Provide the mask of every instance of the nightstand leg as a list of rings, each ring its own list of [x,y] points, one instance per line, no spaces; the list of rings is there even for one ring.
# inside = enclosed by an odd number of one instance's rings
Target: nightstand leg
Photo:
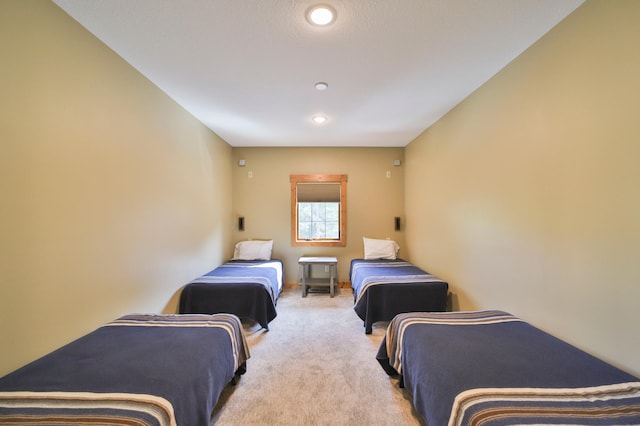
[[[332,264],[330,267],[330,297],[334,297],[335,279],[336,272],[335,269],[335,265]]]
[[[306,280],[308,272],[308,265],[304,264],[301,266],[302,270],[302,297],[306,297],[307,295],[307,290],[308,292]]]

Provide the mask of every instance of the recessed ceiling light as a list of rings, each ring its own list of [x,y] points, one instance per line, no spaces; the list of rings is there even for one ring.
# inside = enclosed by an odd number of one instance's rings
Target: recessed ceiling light
[[[316,82],[314,86],[317,90],[322,91],[327,89],[328,88],[328,84],[325,82]]]
[[[312,120],[317,124],[322,124],[326,122],[327,121],[327,117],[321,115],[317,115],[312,118]]]
[[[325,26],[331,24],[335,19],[336,15],[335,10],[331,7],[327,5],[317,5],[311,7],[307,12],[307,18],[309,22],[315,25],[321,26]]]

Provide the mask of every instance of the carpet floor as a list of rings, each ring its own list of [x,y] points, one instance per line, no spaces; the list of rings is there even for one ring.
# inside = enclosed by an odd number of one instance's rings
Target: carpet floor
[[[220,426],[259,425],[425,425],[413,409],[410,392],[398,387],[398,380],[387,376],[374,357],[386,330],[387,323],[375,323],[372,335],[365,335],[363,323],[353,311],[353,298],[351,290],[342,288],[332,299],[327,293],[311,293],[304,299],[299,289],[287,289],[281,295],[277,305],[278,316],[270,324],[270,331],[263,331],[257,324],[244,323],[251,356],[247,363],[247,370],[236,386],[228,386],[223,393],[212,417],[212,424]]]

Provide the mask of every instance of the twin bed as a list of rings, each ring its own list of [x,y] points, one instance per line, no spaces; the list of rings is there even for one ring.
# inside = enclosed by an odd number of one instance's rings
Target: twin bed
[[[380,240],[364,238],[364,259],[352,259],[349,274],[354,296],[354,309],[358,316],[363,320],[366,334],[371,334],[373,323],[380,321],[389,321],[396,315],[400,313],[422,311],[445,311],[447,307],[448,295],[448,283],[433,275],[402,259],[396,257],[398,246],[393,240]]]
[[[400,385],[411,391],[415,408],[429,425],[475,425],[492,426],[522,424],[640,425],[640,380],[562,341],[505,312],[499,311],[477,311],[472,312],[408,313],[398,315],[391,321],[376,358],[389,375],[400,375]]]
[[[350,273],[351,281],[354,294],[354,309],[358,316],[363,320],[366,334],[371,334],[373,323],[380,321],[389,321],[397,314],[406,312],[427,311],[445,311],[447,307],[448,287],[447,283],[412,264],[402,259],[397,258],[392,260],[379,259],[375,260],[355,259],[351,260]]]
[[[270,259],[272,241],[247,241],[236,244],[234,259],[188,284],[181,294],[179,314],[132,314],[117,319],[0,379],[0,424],[125,424],[148,425],[209,425],[212,412],[223,389],[245,371],[249,353],[240,317],[249,317],[268,330],[268,323],[276,317],[275,305],[283,286],[282,261]]]
[[[231,313],[241,318],[248,318],[260,324],[262,328],[269,330],[268,325],[277,315],[276,306],[278,298],[283,288],[283,264],[281,260],[271,259],[272,241],[256,241],[242,241],[236,245],[233,259],[187,284],[180,295],[179,312],[183,314],[196,313]]]
[[[190,315],[132,314],[115,320],[0,379],[0,424],[125,424],[148,425],[209,425],[212,412],[223,389],[245,371],[249,354],[240,320],[234,314]]]
[[[400,386],[408,388],[412,394],[415,409],[429,425],[501,426],[519,424],[640,425],[640,380],[540,330],[508,313],[500,311],[447,312],[448,284],[410,263],[396,257],[398,246],[394,241],[365,239],[365,258],[351,260],[350,276],[355,298],[354,310],[364,322],[366,334],[372,333],[372,323],[379,321],[390,321],[377,355],[378,362],[389,375],[400,377]]]
[[[282,270],[282,260],[231,260],[186,285],[181,294],[179,313],[232,313],[241,318],[249,318],[260,324],[262,328],[269,330],[268,325],[277,315],[276,304],[283,287]]]

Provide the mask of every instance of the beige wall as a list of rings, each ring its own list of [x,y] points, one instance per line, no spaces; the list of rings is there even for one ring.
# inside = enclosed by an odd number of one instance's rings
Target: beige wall
[[[285,279],[287,283],[296,283],[298,270],[297,259],[303,255],[337,256],[339,281],[348,281],[349,263],[350,259],[363,256],[362,237],[395,239],[401,247],[400,256],[404,253],[404,230],[394,231],[394,216],[404,217],[404,166],[393,167],[393,159],[403,160],[403,148],[233,148],[233,210],[234,218],[245,216],[245,232],[236,230],[233,235],[235,241],[250,239],[274,239],[274,256],[285,262]],[[290,174],[315,174],[347,174],[347,247],[311,247],[291,246],[291,226]],[[247,162],[245,167],[236,166],[241,158]],[[390,177],[385,177],[388,170]],[[249,171],[253,177],[249,178]]]
[[[0,62],[0,232],[0,376],[126,312],[175,312],[176,294],[182,284],[222,262],[230,254],[233,221],[231,214],[231,148],[54,5],[47,1],[3,0],[0,4]]]
[[[637,163],[640,158],[640,24],[640,1],[588,1],[542,39],[407,147],[405,178],[406,186],[407,244],[411,260],[450,281],[457,309],[495,308],[508,310],[600,357],[636,374],[640,374],[640,316],[637,309],[640,298],[640,168]]]

